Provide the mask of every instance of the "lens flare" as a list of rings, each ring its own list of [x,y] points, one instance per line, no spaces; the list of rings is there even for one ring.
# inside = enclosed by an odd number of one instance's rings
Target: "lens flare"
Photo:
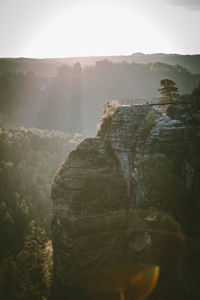
[[[134,293],[133,291],[134,298],[132,299],[139,300],[144,300],[154,289],[157,283],[159,276],[159,267],[157,266],[154,267],[143,271],[141,271],[137,274],[130,280],[131,284],[133,284],[134,288]]]
[[[126,300],[126,298],[134,300],[144,300],[154,289],[157,283],[159,276],[159,266],[155,265],[122,265],[114,267],[100,269],[91,277],[89,279],[87,283],[87,288],[92,296],[92,299],[99,299],[99,294],[104,299],[118,299],[120,296],[120,300]]]

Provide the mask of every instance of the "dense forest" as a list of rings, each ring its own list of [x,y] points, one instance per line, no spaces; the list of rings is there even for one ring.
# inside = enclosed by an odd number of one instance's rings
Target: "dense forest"
[[[78,63],[71,66],[64,65],[59,67],[55,75],[48,77],[37,75],[32,71],[26,73],[18,72],[3,72],[0,76],[0,121],[3,126],[15,126],[35,127],[50,130],[59,130],[68,133],[79,133],[85,136],[96,134],[96,125],[100,117],[103,103],[107,101],[117,100],[119,103],[123,103],[127,100],[134,99],[138,103],[155,100],[158,96],[158,91],[159,83],[162,78],[170,78],[176,82],[179,89],[180,94],[191,93],[200,80],[200,75],[195,75],[178,65],[169,65],[161,63],[142,64],[130,63],[114,63],[107,61],[98,61],[96,65],[83,67]]]
[[[76,141],[70,138],[70,136],[59,132],[52,131],[52,132],[36,129],[16,128],[0,129],[0,178],[1,182],[0,193],[0,238],[1,242],[0,257],[0,299],[41,299],[49,295],[52,264],[51,229],[51,221],[52,207],[50,197],[51,186],[54,176],[59,165],[65,158],[66,153],[75,146]]]

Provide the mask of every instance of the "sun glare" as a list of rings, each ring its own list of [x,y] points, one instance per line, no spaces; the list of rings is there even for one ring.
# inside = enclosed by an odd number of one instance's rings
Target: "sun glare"
[[[152,22],[140,13],[122,6],[101,4],[103,5],[98,5],[76,6],[59,16],[46,27],[40,33],[32,42],[26,50],[27,56],[32,57],[59,57],[82,56],[110,55],[127,54],[134,52],[143,52],[148,53],[153,52],[164,51],[169,46],[163,36]]]

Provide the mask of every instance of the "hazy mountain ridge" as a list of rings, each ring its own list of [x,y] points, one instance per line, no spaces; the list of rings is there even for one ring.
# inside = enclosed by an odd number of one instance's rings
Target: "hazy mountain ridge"
[[[119,63],[123,61],[129,63],[140,63],[145,64],[159,62],[168,64],[173,65],[180,65],[186,68],[191,72],[200,74],[200,54],[192,55],[168,54],[161,53],[149,54],[138,53],[134,53],[131,55],[107,56],[81,57],[57,58],[46,58],[42,59],[26,58],[0,58],[0,72],[15,71],[19,71],[24,72],[33,71],[38,74],[44,76],[51,76],[55,74],[58,67],[64,64],[72,65],[78,62],[83,66],[96,64],[97,61],[106,60],[113,62]]]

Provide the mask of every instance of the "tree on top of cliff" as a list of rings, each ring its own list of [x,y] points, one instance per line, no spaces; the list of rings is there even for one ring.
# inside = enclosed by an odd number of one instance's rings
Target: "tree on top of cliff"
[[[117,109],[119,105],[120,104],[116,101],[112,101],[112,102],[107,101],[103,106],[103,113],[99,123],[97,126],[98,131],[97,135],[99,136],[107,131],[110,125],[111,121],[113,115]]]
[[[159,93],[160,91],[160,96],[158,100],[159,105],[160,104],[171,103],[175,103],[177,97],[179,96],[178,89],[176,86],[176,82],[170,79],[162,79],[160,82],[161,88],[158,89]]]
[[[104,103],[103,108],[103,117],[106,118],[112,116],[116,110],[119,105],[120,104],[116,101],[111,101],[113,102],[106,101],[108,102]]]

